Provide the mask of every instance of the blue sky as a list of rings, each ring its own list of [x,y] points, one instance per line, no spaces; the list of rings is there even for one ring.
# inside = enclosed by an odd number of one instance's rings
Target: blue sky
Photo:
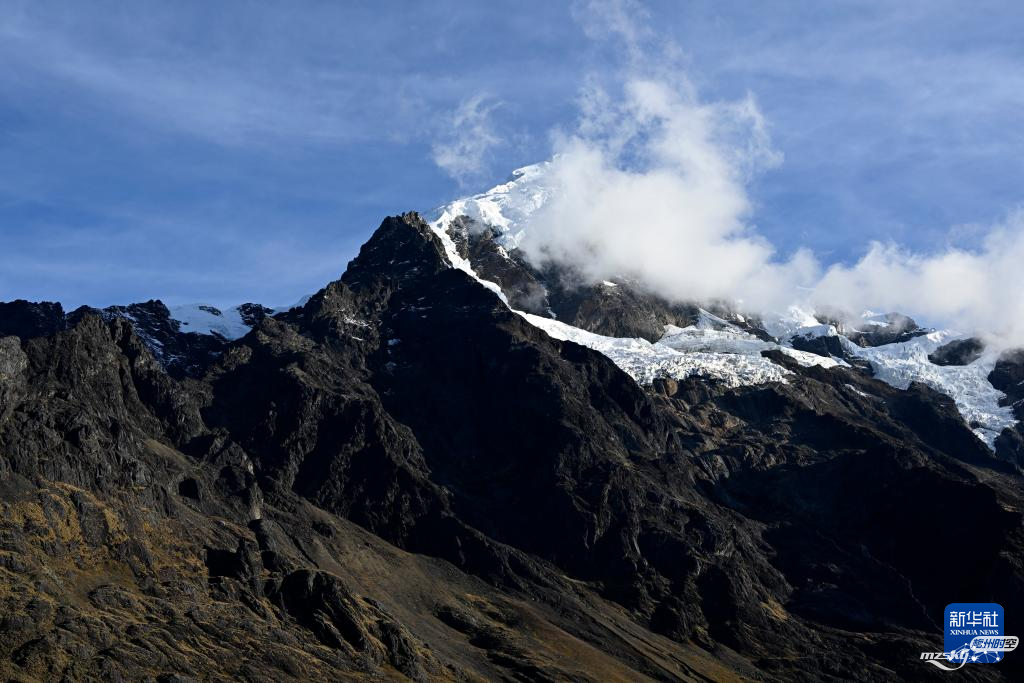
[[[630,58],[619,42],[591,29],[591,5],[553,2],[91,2],[0,2],[0,300],[23,298],[99,306],[158,297],[171,304],[191,302],[287,304],[335,278],[384,216],[410,209],[424,210],[499,182],[514,168],[550,157],[553,131],[571,128],[579,115],[577,97],[587,81],[616,74]],[[755,97],[782,163],[754,177],[752,224],[785,256],[800,246],[812,249],[825,263],[856,261],[872,240],[890,240],[919,253],[972,244],[982,228],[1000,220],[1024,200],[1024,11],[1014,2],[679,2],[627,5],[646,45],[676,45],[680,67],[708,101]],[[458,148],[462,165],[438,164],[438,151],[456,144],[476,122],[482,145]]]

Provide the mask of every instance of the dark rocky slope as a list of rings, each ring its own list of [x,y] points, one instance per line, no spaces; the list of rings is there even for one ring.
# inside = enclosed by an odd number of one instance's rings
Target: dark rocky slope
[[[124,319],[85,312],[71,319],[26,303],[1,312],[0,367],[0,670],[12,680],[292,680],[296,679],[531,680],[916,680],[943,675],[917,658],[941,644],[941,609],[950,601],[999,601],[1011,620],[1024,611],[1020,478],[974,437],[949,399],[919,385],[901,392],[853,370],[800,368],[791,383],[729,390],[696,378],[643,389],[597,352],[546,337],[462,272],[448,267],[436,237],[416,215],[387,219],[343,275],[296,310],[255,321],[254,332],[211,355],[208,365],[170,374]],[[961,678],[1011,678],[1021,670],[1010,657],[1004,665],[967,668]]]

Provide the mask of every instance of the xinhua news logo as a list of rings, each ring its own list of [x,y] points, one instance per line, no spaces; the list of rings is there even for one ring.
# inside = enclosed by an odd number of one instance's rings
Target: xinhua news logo
[[[1004,635],[1004,612],[1001,605],[994,603],[952,603],[944,609],[944,652],[926,652],[921,654],[921,659],[943,670],[954,671],[966,665],[1000,663],[1007,653],[1013,651],[1019,642],[1019,638]]]

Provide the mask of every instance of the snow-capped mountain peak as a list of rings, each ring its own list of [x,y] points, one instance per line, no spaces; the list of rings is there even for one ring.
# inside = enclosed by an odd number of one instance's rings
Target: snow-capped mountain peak
[[[520,244],[528,218],[548,200],[552,191],[547,181],[547,173],[550,168],[550,161],[522,167],[513,171],[509,179],[485,192],[469,197],[456,200],[436,210],[432,224],[446,230],[454,219],[464,215],[480,224],[494,228],[499,234],[499,244],[506,249],[516,249]]]

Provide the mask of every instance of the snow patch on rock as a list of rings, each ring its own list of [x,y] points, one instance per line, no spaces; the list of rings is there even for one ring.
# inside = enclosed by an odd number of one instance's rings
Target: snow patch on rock
[[[190,304],[170,307],[170,317],[180,323],[180,332],[192,332],[202,334],[214,334],[228,340],[239,339],[250,331],[250,327],[243,322],[242,317],[237,307],[222,310],[208,304]]]

